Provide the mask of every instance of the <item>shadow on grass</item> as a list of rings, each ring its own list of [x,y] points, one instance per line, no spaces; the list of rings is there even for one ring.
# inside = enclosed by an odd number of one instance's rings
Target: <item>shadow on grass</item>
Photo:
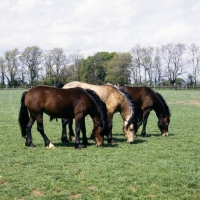
[[[151,133],[147,134],[149,137],[164,137],[160,134],[162,133]],[[175,136],[175,134],[171,133],[170,132],[168,136],[165,137],[168,137]],[[141,137],[142,137],[142,136],[141,135]]]

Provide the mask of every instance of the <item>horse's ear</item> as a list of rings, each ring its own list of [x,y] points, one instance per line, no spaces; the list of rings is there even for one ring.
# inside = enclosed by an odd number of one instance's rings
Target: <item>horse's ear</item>
[[[61,88],[65,85],[64,84],[58,81],[56,81],[56,88]]]

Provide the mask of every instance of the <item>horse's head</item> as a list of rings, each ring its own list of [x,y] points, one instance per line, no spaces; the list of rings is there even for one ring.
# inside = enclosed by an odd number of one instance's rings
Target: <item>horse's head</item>
[[[168,136],[169,132],[168,134],[168,128],[170,121],[169,117],[165,116],[166,117],[160,117],[158,121],[158,126],[161,132],[162,136]]]
[[[92,134],[93,134],[95,142],[96,142],[96,146],[98,147],[103,146],[104,140],[103,134],[104,130],[104,127],[99,125],[95,124],[93,130]]]
[[[123,131],[127,140],[127,143],[131,143],[130,144],[134,142],[134,138],[136,134],[135,128],[133,123],[128,123],[126,121],[123,127]]]

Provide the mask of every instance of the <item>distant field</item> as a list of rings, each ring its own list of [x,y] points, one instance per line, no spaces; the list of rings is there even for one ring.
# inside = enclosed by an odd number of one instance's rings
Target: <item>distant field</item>
[[[190,90],[157,90],[165,99],[172,113],[169,129],[169,137],[161,137],[157,125],[157,119],[153,110],[150,115],[147,127],[147,134],[151,134],[151,137],[145,138],[138,136],[135,140],[134,144],[127,144],[122,129],[122,119],[118,113],[114,115],[113,134],[118,145],[112,146],[107,144],[102,148],[96,148],[93,142],[87,148],[80,150],[75,150],[73,142],[63,146],[60,140],[61,132],[61,122],[55,120],[49,123],[49,117],[45,115],[45,121],[44,125],[45,131],[51,141],[56,147],[56,149],[46,149],[41,136],[36,130],[35,124],[32,129],[34,143],[38,146],[35,148],[29,148],[25,147],[24,140],[21,136],[17,120],[20,104],[20,100],[23,90],[0,90],[0,199],[90,199],[136,199],[140,200],[149,199],[189,200],[200,199],[200,107],[200,91]],[[87,116],[87,134],[90,135],[92,127],[91,119]],[[140,136],[141,127],[138,133]]]

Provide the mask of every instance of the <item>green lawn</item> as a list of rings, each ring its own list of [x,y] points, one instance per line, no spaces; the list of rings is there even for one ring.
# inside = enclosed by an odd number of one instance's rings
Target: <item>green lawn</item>
[[[107,145],[106,140],[104,148],[96,148],[93,142],[87,148],[80,150],[75,149],[73,141],[65,146],[60,142],[61,130],[61,122],[55,120],[49,123],[49,117],[45,116],[44,128],[47,135],[56,147],[56,149],[46,149],[41,136],[36,130],[35,124],[32,129],[34,144],[38,146],[35,148],[29,148],[24,145],[25,141],[21,136],[18,124],[18,115],[22,90],[0,90],[0,199],[92,199],[150,199],[189,200],[200,199],[200,125],[199,121],[200,113],[200,91],[194,91],[162,90],[156,91],[163,95],[172,113],[169,129],[169,137],[161,137],[157,125],[157,119],[153,110],[150,115],[147,127],[147,134],[151,134],[151,137],[145,138],[138,136],[135,140],[134,144],[127,144],[122,129],[122,119],[118,113],[114,115],[113,132],[113,136],[117,142],[116,146]],[[90,135],[92,126],[89,116],[86,121],[87,127],[87,134]],[[140,136],[141,127],[138,133]]]

